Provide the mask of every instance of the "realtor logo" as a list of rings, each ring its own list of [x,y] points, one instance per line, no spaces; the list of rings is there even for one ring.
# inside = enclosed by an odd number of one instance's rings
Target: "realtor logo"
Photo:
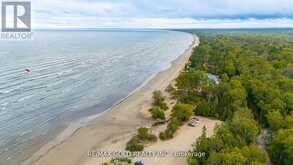
[[[26,1],[19,1],[11,2],[13,1],[10,1],[6,2],[2,2],[2,28],[2,32],[31,32],[31,3]]]

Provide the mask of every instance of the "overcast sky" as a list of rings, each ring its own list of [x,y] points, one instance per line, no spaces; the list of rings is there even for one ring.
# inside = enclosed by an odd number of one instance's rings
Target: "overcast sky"
[[[32,27],[37,28],[72,27],[95,28],[102,27],[145,28],[219,28],[272,27],[293,27],[293,0],[31,0],[32,4]]]

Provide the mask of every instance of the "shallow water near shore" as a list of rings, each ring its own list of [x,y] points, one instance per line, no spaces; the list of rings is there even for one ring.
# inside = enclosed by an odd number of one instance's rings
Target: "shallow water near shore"
[[[193,39],[192,35],[180,32],[164,31],[36,31],[32,41],[0,41],[0,162],[9,165],[19,164],[20,160],[30,156],[27,154],[38,150],[44,144],[52,139],[72,122],[88,116],[96,115],[104,111],[123,98],[140,86],[151,76],[161,71],[167,67],[188,48]]]

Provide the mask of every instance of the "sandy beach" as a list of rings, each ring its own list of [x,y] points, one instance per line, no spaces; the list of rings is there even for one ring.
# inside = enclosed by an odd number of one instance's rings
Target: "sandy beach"
[[[93,164],[98,164],[97,160],[88,157],[88,153],[90,150],[107,148],[110,149],[123,149],[127,140],[129,140],[135,133],[137,128],[141,126],[149,126],[153,123],[147,110],[151,107],[152,93],[156,90],[164,90],[178,75],[184,67],[190,56],[193,48],[199,44],[198,37],[194,36],[193,44],[186,50],[184,54],[179,57],[173,62],[171,67],[159,73],[144,86],[135,92],[118,104],[115,105],[108,111],[92,121],[84,127],[81,128],[76,131],[69,137],[64,140],[62,134],[56,138],[55,143],[50,143],[41,148],[42,149],[22,164],[45,165],[53,165],[57,164],[68,165]],[[185,141],[189,141],[179,146],[181,150],[187,149],[196,139],[196,137],[201,136],[201,130],[203,125],[207,125],[209,134],[211,134],[213,129],[217,122],[213,120],[210,120],[205,118],[201,118],[202,122],[199,126],[194,129],[184,126],[178,132],[177,138],[174,138],[175,142],[172,142],[172,140],[156,144],[156,145],[147,147],[146,150],[160,149],[160,145],[164,150],[164,146],[170,146],[170,143],[175,144],[185,138],[190,139]],[[188,137],[184,135],[188,133]]]
[[[201,122],[195,127],[191,127],[186,124],[181,127],[176,133],[174,137],[170,140],[164,141],[159,140],[158,142],[151,144],[145,147],[144,151],[149,153],[160,152],[168,152],[168,155],[160,157],[137,157],[132,160],[135,161],[141,160],[145,165],[187,165],[187,155],[182,155],[180,156],[175,154],[183,153],[187,153],[191,148],[193,143],[196,142],[196,139],[201,136],[204,125],[207,129],[207,136],[213,135],[213,131],[216,125],[219,125],[221,122],[217,120],[210,119],[203,117],[197,117]],[[119,151],[123,152],[126,142],[132,137],[128,136],[119,136],[111,140],[113,141],[108,141],[101,147],[95,149],[94,151]],[[82,165],[100,165],[105,162],[109,162],[111,158],[99,157],[94,157],[86,159]],[[160,131],[163,131],[167,125],[161,125],[163,126],[156,127],[152,129],[152,133],[158,135]]]

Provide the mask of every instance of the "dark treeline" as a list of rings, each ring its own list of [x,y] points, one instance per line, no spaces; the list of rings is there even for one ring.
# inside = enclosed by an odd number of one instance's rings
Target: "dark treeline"
[[[194,114],[216,118],[226,121],[215,129],[215,134],[211,137],[207,137],[204,129],[203,134],[193,146],[193,152],[207,152],[206,156],[200,158],[196,157],[192,157],[188,160],[190,165],[203,164],[267,164],[267,159],[266,154],[258,145],[256,140],[262,129],[269,129],[269,135],[266,139],[266,149],[269,154],[271,160],[274,164],[285,165],[289,165],[293,164],[293,75],[293,34],[267,32],[247,33],[243,32],[227,33],[218,33],[199,33],[201,43],[194,51],[186,68],[177,79],[175,89],[172,93],[181,103],[190,104],[194,107]]]

